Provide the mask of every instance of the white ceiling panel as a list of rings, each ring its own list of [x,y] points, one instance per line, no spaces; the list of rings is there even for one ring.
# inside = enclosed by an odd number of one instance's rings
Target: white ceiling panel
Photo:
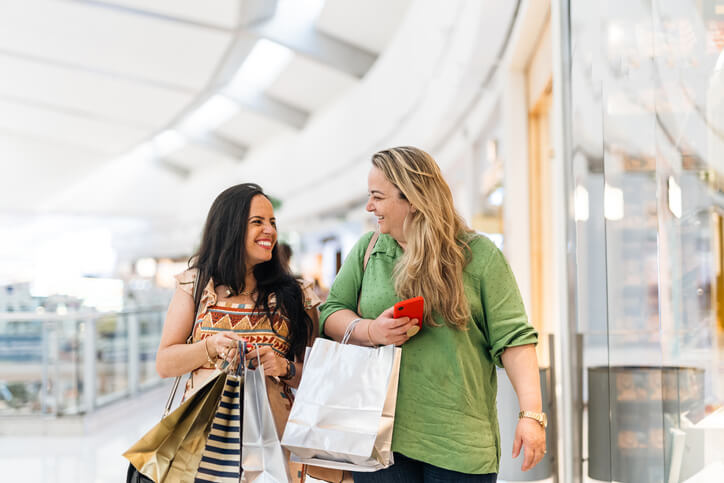
[[[68,186],[56,197],[52,199],[51,210],[57,212],[86,213],[104,214],[108,216],[142,216],[147,219],[161,215],[175,214],[173,208],[179,204],[178,198],[187,195],[178,177],[162,166],[154,163],[118,163],[111,162],[98,170],[79,178],[79,182]],[[78,199],[93,201],[79,204]]]
[[[63,187],[73,183],[79,175],[94,168],[103,157],[101,153],[86,150],[60,143],[41,143],[31,138],[23,138],[0,133],[0,162],[2,166],[2,176],[0,176],[0,210],[11,212],[27,212],[38,208],[47,197],[61,191]]]
[[[316,26],[320,31],[375,53],[381,53],[397,30],[411,0],[326,0],[324,7],[317,20]]]
[[[309,112],[314,112],[337,98],[351,87],[357,84],[357,80],[351,76],[302,56],[296,54],[279,76],[266,91],[267,94],[296,108]]]
[[[23,100],[68,110],[155,128],[163,127],[194,99],[187,91],[167,89],[146,83],[136,82],[87,71],[74,69],[0,54],[0,98]]]
[[[193,171],[214,167],[215,169],[220,164],[233,162],[234,164],[239,160],[235,160],[216,151],[194,143],[185,145],[185,147],[165,157],[165,161],[171,164]]]
[[[239,19],[239,9],[241,0],[216,0],[210,1],[188,0],[106,0],[102,3],[112,4],[124,7],[146,11],[181,19],[193,21],[228,29],[232,29],[237,26]]]
[[[260,144],[269,140],[278,135],[289,133],[295,131],[285,124],[247,109],[242,109],[237,115],[216,130],[219,134],[229,139],[246,146],[252,146]]]
[[[149,134],[147,130],[118,124],[113,124],[82,116],[44,109],[33,106],[0,100],[0,130],[38,138],[39,142],[46,139],[86,148],[109,154],[118,154],[129,149],[144,139]]]
[[[0,1],[0,51],[26,56],[95,71],[99,71],[196,90],[206,86],[233,35],[227,32],[194,26],[81,3],[43,0]]]

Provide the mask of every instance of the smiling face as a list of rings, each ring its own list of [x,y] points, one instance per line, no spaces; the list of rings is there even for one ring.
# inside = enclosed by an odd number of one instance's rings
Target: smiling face
[[[258,264],[271,260],[272,256],[272,250],[277,240],[276,220],[274,216],[273,208],[271,203],[264,195],[257,195],[252,198],[250,206],[245,244],[247,270]]]
[[[366,206],[366,210],[375,214],[378,220],[380,233],[391,235],[404,249],[405,241],[403,226],[405,219],[411,211],[411,206],[409,202],[403,198],[401,192],[386,178],[381,170],[373,166],[369,172],[368,181],[368,186],[369,198]]]

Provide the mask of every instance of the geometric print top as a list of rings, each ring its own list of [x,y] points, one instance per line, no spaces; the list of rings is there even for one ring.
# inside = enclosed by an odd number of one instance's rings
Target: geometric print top
[[[235,304],[222,301],[218,301],[213,280],[209,280],[202,293],[197,319],[194,322],[192,342],[197,342],[220,331],[232,331],[240,335],[248,342],[254,344],[271,346],[275,353],[284,358],[290,347],[288,317],[276,312],[271,322],[264,311],[253,312],[253,304]],[[316,307],[322,302],[314,291],[312,282],[298,279],[302,290],[305,311]],[[193,289],[198,270],[189,269],[175,276],[177,286],[193,297]],[[195,375],[188,379],[184,393],[184,400],[193,390],[193,378],[200,369],[216,369],[207,362],[192,372]],[[299,483],[302,479],[301,466],[295,463],[288,462],[293,477],[292,481]],[[273,294],[268,302],[272,311],[276,303]],[[283,392],[282,398],[287,398],[286,392]]]
[[[193,342],[197,342],[220,331],[231,331],[243,337],[248,343],[263,346],[270,346],[280,357],[285,357],[290,348],[288,319],[277,311],[271,322],[265,312],[253,311],[253,304],[234,304],[222,302],[216,304],[208,308],[206,312],[200,315],[195,324]]]
[[[284,357],[290,349],[289,330],[289,319],[278,311],[270,321],[263,309],[253,311],[254,304],[236,304],[217,300],[213,280],[209,280],[202,294],[200,305],[199,315],[194,324],[192,342],[198,342],[220,331],[232,331],[243,337],[247,342],[261,346],[270,346],[279,356]],[[304,306],[308,310],[319,305],[321,301],[312,288],[312,283],[304,280],[299,280],[302,289]],[[185,271],[175,276],[177,282],[177,286],[193,296],[193,284],[196,278],[197,269]],[[268,302],[272,311],[276,304],[273,294]],[[202,368],[211,369],[215,368],[207,362]]]

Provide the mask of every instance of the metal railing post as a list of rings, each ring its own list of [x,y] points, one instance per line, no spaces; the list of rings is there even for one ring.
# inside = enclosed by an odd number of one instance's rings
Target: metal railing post
[[[49,345],[48,340],[48,333],[54,322],[47,320],[43,322],[43,328],[41,332],[41,384],[39,397],[40,397],[41,411],[42,415],[48,412],[48,402],[49,372],[48,349]]]
[[[51,328],[48,339],[47,350],[46,363],[52,364],[53,368],[53,379],[52,383],[53,389],[54,403],[52,411],[54,415],[59,415],[63,413],[61,409],[62,387],[61,383],[62,375],[59,357],[59,347],[60,333],[62,330],[61,325],[64,321],[56,320],[50,323]]]
[[[92,412],[95,406],[96,398],[97,375],[96,352],[96,338],[95,336],[96,318],[89,318],[82,323],[83,331],[83,389],[84,409],[86,413]]]
[[[139,389],[140,373],[140,338],[139,315],[136,313],[129,313],[126,317],[128,326],[127,337],[128,376],[129,386],[129,394],[132,396],[138,393]]]

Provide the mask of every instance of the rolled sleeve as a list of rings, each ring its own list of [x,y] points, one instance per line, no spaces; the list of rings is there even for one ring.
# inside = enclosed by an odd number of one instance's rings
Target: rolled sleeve
[[[347,309],[356,312],[357,306],[363,275],[363,265],[364,255],[373,233],[371,232],[362,237],[355,245],[347,256],[330,289],[327,299],[320,307],[320,335],[324,335],[324,325],[328,317],[339,310]]]
[[[182,290],[188,294],[193,297],[193,291],[194,283],[196,279],[198,273],[198,269],[188,269],[178,274],[174,275],[174,278],[176,282],[176,288]]]
[[[511,269],[501,252],[496,247],[486,263],[481,279],[481,292],[485,321],[489,338],[489,349],[491,358],[498,367],[503,367],[501,356],[505,349],[509,347],[531,344],[537,344],[538,334],[535,328],[529,323],[520,292]]]
[[[303,298],[303,302],[305,310],[310,310],[320,305],[321,300],[316,293],[313,286],[313,282],[303,279],[299,279],[299,283],[302,290]]]

